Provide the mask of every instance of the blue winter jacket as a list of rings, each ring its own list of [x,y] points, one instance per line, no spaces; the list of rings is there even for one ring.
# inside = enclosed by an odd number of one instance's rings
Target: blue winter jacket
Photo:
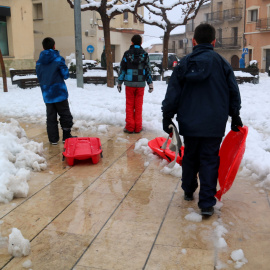
[[[51,49],[45,50],[40,53],[40,57],[36,64],[36,71],[42,92],[43,98],[45,103],[54,103],[63,101],[68,98],[68,93],[66,85],[63,80],[69,78],[69,74],[68,67],[66,66],[64,58],[60,56],[59,51]]]
[[[217,53],[213,49],[212,44],[199,44],[193,48],[193,52],[182,59],[176,68],[175,67],[169,82],[166,94],[162,104],[163,117],[173,118],[176,113],[180,134],[184,136],[205,137],[223,137],[225,132],[226,123],[229,115],[238,115],[241,107],[241,100],[238,86],[232,69],[229,63]]]

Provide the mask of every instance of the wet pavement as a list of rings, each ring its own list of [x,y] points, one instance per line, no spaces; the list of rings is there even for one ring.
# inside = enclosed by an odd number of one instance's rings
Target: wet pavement
[[[197,213],[198,190],[195,194],[195,200],[190,202],[184,201],[179,178],[161,173],[158,160],[150,161],[149,165],[145,166],[146,156],[134,152],[135,142],[142,138],[153,139],[158,135],[144,130],[141,134],[124,134],[121,127],[111,126],[106,134],[92,134],[88,131],[72,132],[76,135],[88,137],[100,137],[104,156],[97,165],[92,164],[90,160],[76,161],[74,166],[70,167],[62,159],[63,143],[53,146],[48,143],[45,125],[20,122],[28,137],[39,142],[43,142],[48,166],[46,170],[41,172],[32,172],[29,182],[30,190],[27,198],[18,198],[7,204],[0,204],[0,215],[3,222],[0,226],[1,235],[7,238],[13,227],[18,228],[31,243],[31,253],[28,257],[14,258],[9,255],[6,248],[0,248],[0,269],[25,269],[22,265],[27,260],[31,260],[33,270],[49,269],[54,270],[68,269],[85,270],[100,269],[105,270],[118,269],[131,270],[136,269],[159,270],[167,269],[196,270],[235,269],[236,263],[231,260],[230,255],[232,251],[242,249],[248,262],[240,268],[244,270],[270,270],[270,215],[269,192],[256,188],[254,181],[237,177],[230,191],[223,196],[223,205],[210,219],[204,219],[200,222],[189,221],[184,218],[193,208]],[[217,225],[223,226],[227,231],[223,236],[228,248],[220,248],[217,244]]]

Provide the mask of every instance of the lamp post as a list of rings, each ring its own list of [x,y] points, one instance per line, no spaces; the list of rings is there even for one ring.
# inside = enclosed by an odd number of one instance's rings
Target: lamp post
[[[83,88],[83,74],[82,55],[82,42],[81,23],[81,11],[80,0],[75,0],[74,3],[74,14],[75,34],[75,40],[76,60],[76,73],[77,83],[77,87]]]

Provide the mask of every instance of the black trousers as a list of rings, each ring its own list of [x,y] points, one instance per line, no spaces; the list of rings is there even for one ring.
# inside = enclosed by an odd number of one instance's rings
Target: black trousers
[[[73,118],[70,111],[68,100],[63,100],[65,101],[54,103],[46,103],[47,121],[47,129],[48,137],[50,142],[58,142],[59,140],[59,135],[58,126],[57,115],[59,115],[59,119],[60,123],[62,129],[70,129],[73,125]]]
[[[187,193],[194,193],[198,186],[197,175],[199,172],[200,185],[199,200],[198,204],[199,208],[207,208],[215,205],[216,203],[215,195],[217,190],[216,188],[217,184],[219,164],[220,163],[219,152],[222,137],[190,137],[184,136],[184,141],[185,147],[182,165],[182,189]]]

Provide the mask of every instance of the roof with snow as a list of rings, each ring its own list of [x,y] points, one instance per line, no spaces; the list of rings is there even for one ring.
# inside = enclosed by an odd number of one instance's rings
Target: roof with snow
[[[143,42],[141,46],[145,49],[146,48],[150,48],[154,45],[158,45],[163,44],[163,42],[161,38],[155,38],[150,40],[149,40],[145,42]]]

